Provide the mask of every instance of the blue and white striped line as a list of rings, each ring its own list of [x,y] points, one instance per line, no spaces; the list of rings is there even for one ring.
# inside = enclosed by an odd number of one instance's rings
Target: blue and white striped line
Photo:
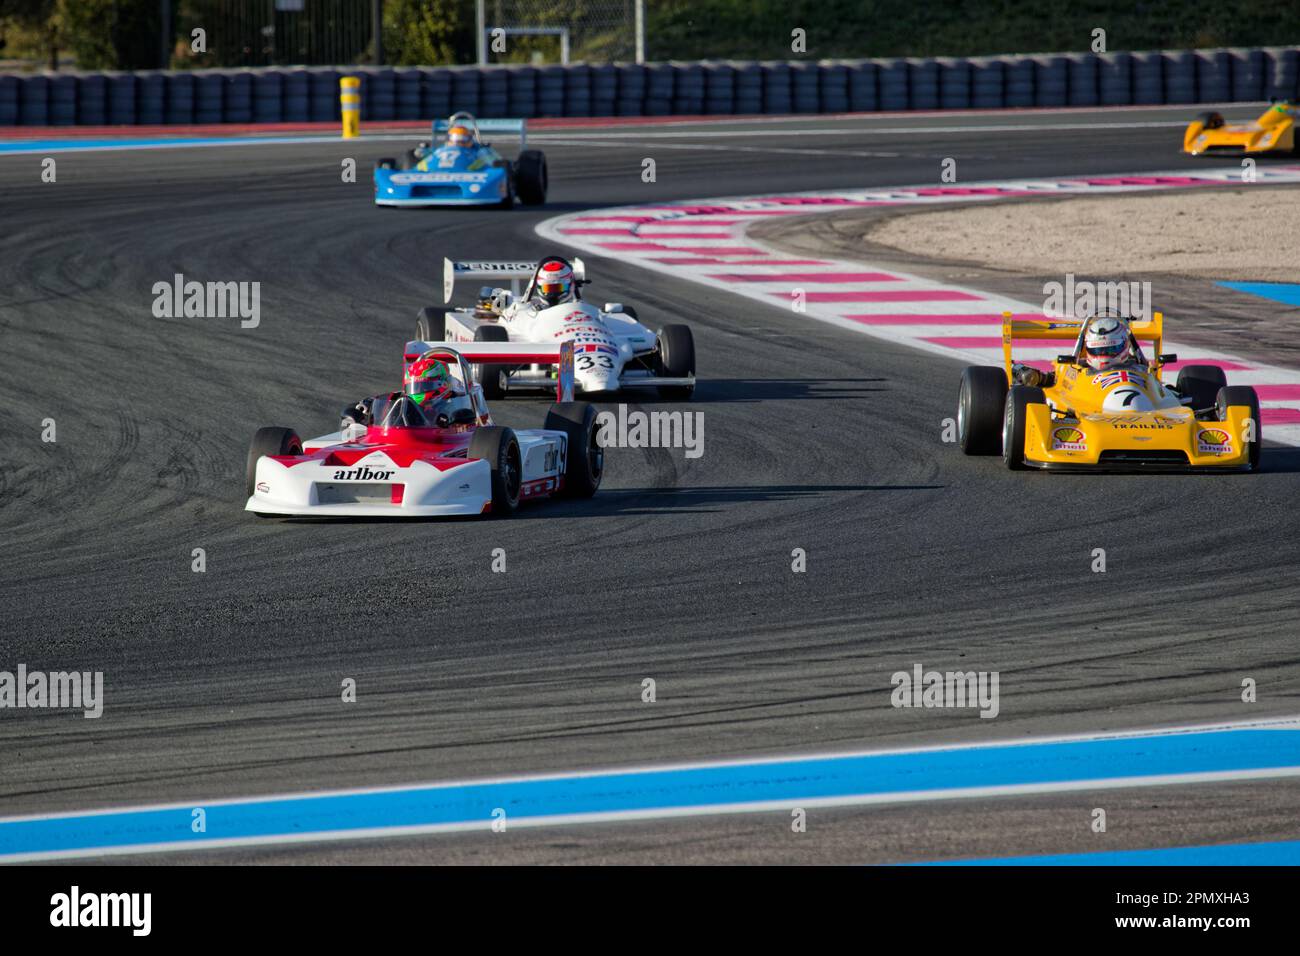
[[[503,812],[507,828],[877,804],[1232,781],[1300,776],[1300,717],[1244,723],[1021,741],[694,764],[299,794],[0,818],[0,862],[404,836],[490,829]],[[205,832],[194,833],[195,809],[204,811]]]

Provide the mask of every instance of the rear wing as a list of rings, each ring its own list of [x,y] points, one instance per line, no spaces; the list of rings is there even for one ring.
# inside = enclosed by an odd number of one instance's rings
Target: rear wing
[[[447,119],[435,119],[432,124],[432,134],[435,139],[441,134],[446,133],[452,126],[464,124],[473,126],[477,134],[486,133],[517,134],[520,139],[520,150],[526,148],[526,120],[521,118],[505,119],[477,119],[468,114],[455,114]]]
[[[430,352],[446,353],[449,360],[457,362],[461,360],[474,365],[551,365],[557,367],[557,402],[574,401],[575,379],[574,346],[571,341],[553,343],[503,342],[458,342],[413,340],[405,344],[403,358],[403,382],[410,365]]]
[[[512,294],[517,298],[520,293],[520,280],[531,280],[536,272],[539,262],[518,260],[508,261],[455,261],[444,257],[444,303],[450,302],[457,279],[478,279],[509,280]],[[574,258],[572,262],[575,279],[580,282],[585,280],[585,267],[581,259]]]
[[[1083,330],[1086,320],[1065,318],[1015,319],[1010,311],[1003,311],[1002,338],[1005,368],[1009,383],[1012,379],[1012,347],[1014,339],[1057,339],[1074,341],[1076,355],[1079,336]],[[1136,340],[1153,342],[1154,360],[1151,367],[1159,374],[1162,337],[1163,314],[1157,310],[1148,321],[1129,321],[1129,328]]]

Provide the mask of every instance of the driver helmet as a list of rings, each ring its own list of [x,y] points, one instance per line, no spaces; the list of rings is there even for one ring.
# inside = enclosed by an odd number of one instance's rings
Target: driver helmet
[[[468,148],[472,146],[474,141],[473,136],[469,128],[461,125],[452,126],[448,131],[447,140],[447,145],[464,148]]]
[[[447,365],[442,359],[430,357],[422,357],[411,364],[408,368],[404,390],[418,405],[427,406],[452,397],[455,393],[454,381]]]
[[[550,307],[571,299],[574,280],[572,267],[563,262],[555,260],[543,263],[539,269],[536,278],[537,292]]]
[[[1090,319],[1084,335],[1080,358],[1094,370],[1104,370],[1132,362],[1131,333],[1126,320],[1115,316],[1100,316]]]

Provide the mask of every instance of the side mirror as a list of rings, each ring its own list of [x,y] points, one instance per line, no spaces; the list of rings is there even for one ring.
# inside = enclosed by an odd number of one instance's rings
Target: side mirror
[[[1178,359],[1176,354],[1169,353],[1167,354],[1161,354],[1157,356],[1157,362],[1161,365],[1177,362]]]
[[[1056,355],[1056,362],[1063,364],[1073,364],[1075,360],[1075,356],[1072,354]]]
[[[459,408],[454,411],[451,416],[450,421],[452,425],[465,425],[472,424],[476,421],[476,416],[473,410],[468,408]]]
[[[603,307],[602,311],[606,313],[622,313],[624,310],[622,303],[605,303]]]

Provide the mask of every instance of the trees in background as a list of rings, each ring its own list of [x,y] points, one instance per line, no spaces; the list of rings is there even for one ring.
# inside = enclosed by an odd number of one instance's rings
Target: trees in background
[[[1087,51],[1098,28],[1105,31],[1108,51],[1231,46],[1276,46],[1300,42],[1300,5],[1290,0],[1235,0],[1230,4],[1186,0],[981,0],[646,0],[647,53],[650,60],[839,58]],[[372,47],[369,0],[306,0],[301,10],[276,9],[275,0],[173,0],[176,67],[367,62]],[[160,0],[0,0],[0,59],[25,62],[32,68],[57,68],[61,60],[82,69],[139,69],[156,67],[162,46]],[[475,0],[384,0],[383,33],[385,61],[396,66],[471,63],[475,60]],[[630,58],[631,0],[487,0],[488,22],[569,26],[574,30],[576,59]],[[536,55],[555,62],[556,38],[514,36],[506,54],[493,54],[492,60],[521,61]],[[207,29],[207,53],[197,54],[190,48],[190,30],[197,25]],[[806,31],[803,51],[791,48],[793,29]]]
[[[475,22],[473,5],[460,0],[384,0],[383,37],[386,63],[404,66],[450,64],[473,61],[475,54]]]

